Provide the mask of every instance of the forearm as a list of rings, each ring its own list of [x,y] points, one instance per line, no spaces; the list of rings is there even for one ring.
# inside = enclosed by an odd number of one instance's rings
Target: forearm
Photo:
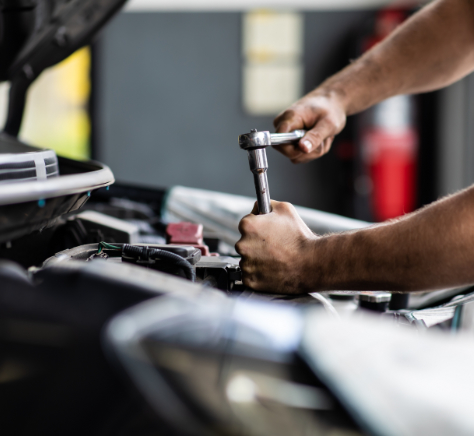
[[[467,190],[437,202],[419,211],[394,222],[384,224],[350,233],[332,235],[312,241],[312,286],[318,290],[334,289],[397,290],[403,291],[428,290],[459,286],[474,283],[474,186]]]
[[[423,9],[409,19],[386,39],[343,70],[323,83],[323,84],[313,92],[338,96],[345,108],[347,115],[359,112],[382,100],[394,95],[400,94],[426,92],[446,86],[466,75],[474,69],[474,0],[438,0]]]

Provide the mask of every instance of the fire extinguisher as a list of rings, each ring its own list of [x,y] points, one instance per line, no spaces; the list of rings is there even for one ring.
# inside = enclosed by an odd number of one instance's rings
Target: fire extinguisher
[[[368,195],[372,218],[378,222],[397,217],[414,210],[416,202],[416,173],[419,138],[415,122],[415,100],[413,96],[407,95],[400,95],[388,99],[376,105],[367,112],[360,133],[359,143],[361,148],[362,174],[359,178],[359,185],[363,185]],[[366,40],[365,48],[367,49],[379,42],[398,26],[407,17],[407,12],[402,10],[386,9],[379,12],[377,16],[374,35]]]

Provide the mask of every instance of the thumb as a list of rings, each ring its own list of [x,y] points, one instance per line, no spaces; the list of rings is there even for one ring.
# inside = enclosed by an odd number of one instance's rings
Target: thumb
[[[305,153],[309,153],[319,147],[323,144],[324,140],[335,135],[336,133],[336,128],[334,124],[326,118],[323,118],[316,123],[315,127],[307,132],[303,138],[299,142],[299,148]]]
[[[253,208],[251,212],[251,214],[256,215],[258,215],[259,211],[258,207],[258,203],[256,202],[255,201]]]

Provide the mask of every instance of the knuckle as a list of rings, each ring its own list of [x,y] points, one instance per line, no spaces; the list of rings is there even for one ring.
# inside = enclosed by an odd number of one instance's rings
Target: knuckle
[[[250,222],[250,218],[251,217],[247,216],[243,218],[242,219],[239,224],[238,229],[239,231],[243,236],[251,231],[252,226]]]
[[[242,255],[243,248],[243,244],[242,240],[240,240],[235,244],[235,248],[236,252]]]
[[[249,279],[249,283],[248,287],[249,287],[256,291],[260,291],[264,290],[264,283],[262,280],[258,280],[258,279],[252,276],[250,280]]]
[[[252,272],[247,272],[242,275],[242,281],[244,285],[256,291],[259,287],[259,280],[254,276],[256,275]]]
[[[282,131],[284,132],[300,128],[306,128],[308,115],[308,111],[306,106],[301,104],[296,103],[286,110],[274,120],[274,124],[278,131]]]
[[[247,274],[244,274],[242,278],[242,281],[244,285],[250,288],[254,288],[252,286],[253,281],[251,277]]]
[[[307,136],[309,136],[311,143],[312,141],[313,146],[319,146],[324,139],[323,134],[318,130],[312,130],[307,133]]]
[[[277,118],[278,122],[280,123],[291,120],[292,119],[296,116],[296,112],[293,108],[289,108],[280,114]]]
[[[342,130],[345,124],[345,120],[340,118],[334,114],[330,113],[325,116],[321,121],[324,126],[326,133],[326,137],[334,136],[336,134]]]
[[[275,146],[274,148],[285,156],[289,158],[290,160],[295,159],[302,154],[301,153],[301,152],[297,150],[292,146]]]
[[[315,157],[320,157],[323,153],[323,144],[321,143],[313,150],[312,155]]]
[[[277,210],[280,204],[280,202],[275,200],[271,200],[271,205],[274,210],[276,208]]]
[[[291,203],[285,202],[281,202],[280,205],[280,207],[283,211],[288,212],[293,210],[293,205]]]
[[[345,127],[347,119],[345,115],[346,114],[341,114],[341,116],[339,118],[337,123],[336,124],[339,131],[343,129]]]
[[[341,131],[345,126],[346,122],[345,117],[340,117],[333,115],[332,115],[328,117],[328,125],[330,132],[330,136],[333,136]]]
[[[326,116],[327,114],[327,109],[317,104],[314,104],[309,106],[309,110],[313,116],[314,117]]]

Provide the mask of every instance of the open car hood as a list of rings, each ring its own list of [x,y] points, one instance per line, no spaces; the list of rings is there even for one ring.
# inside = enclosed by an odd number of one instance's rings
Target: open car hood
[[[93,38],[109,19],[122,7],[126,0],[0,0],[0,81],[12,80],[22,74],[31,79],[35,78],[46,68],[63,60],[79,48],[90,43]]]

